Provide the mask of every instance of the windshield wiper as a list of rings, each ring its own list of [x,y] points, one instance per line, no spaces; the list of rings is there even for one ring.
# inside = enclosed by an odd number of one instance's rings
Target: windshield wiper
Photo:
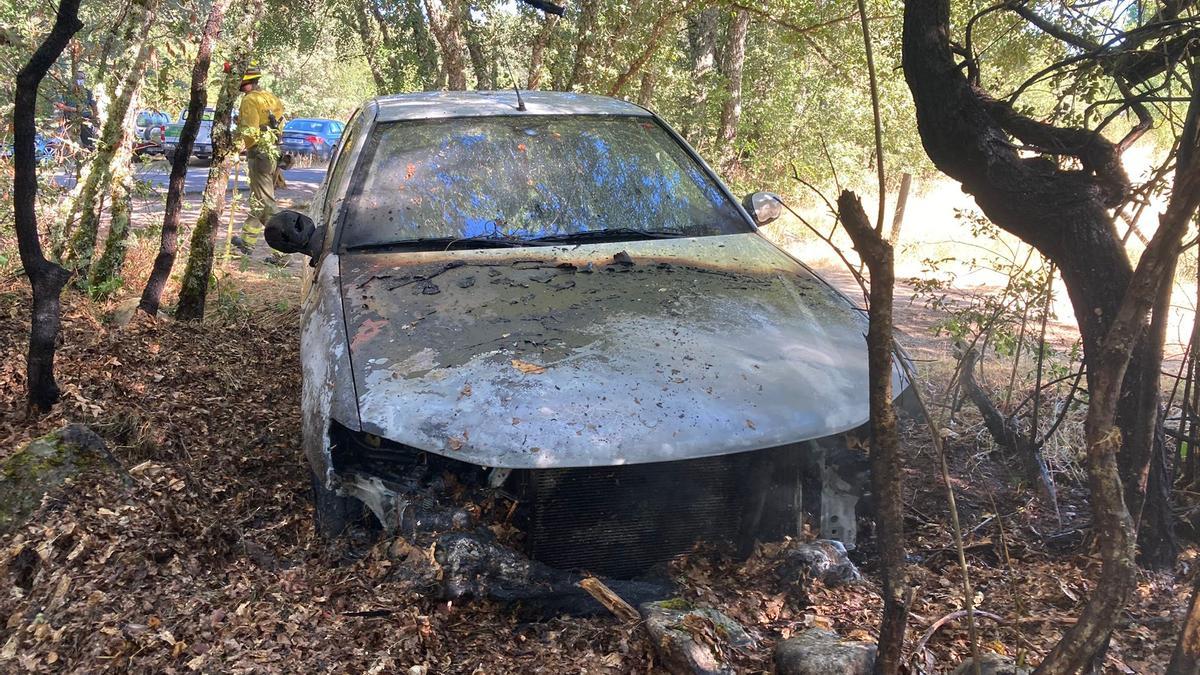
[[[357,251],[393,248],[413,248],[433,250],[444,250],[463,244],[462,248],[509,248],[526,246],[530,245],[528,240],[490,236],[476,236],[474,237],[429,237],[357,244],[345,247],[347,251]]]
[[[684,237],[689,236],[684,232],[677,230],[648,230],[633,228],[610,228],[601,230],[592,230],[543,236],[535,238],[529,241],[536,244],[555,243],[573,243],[607,241],[620,241],[642,239],[663,239]]]

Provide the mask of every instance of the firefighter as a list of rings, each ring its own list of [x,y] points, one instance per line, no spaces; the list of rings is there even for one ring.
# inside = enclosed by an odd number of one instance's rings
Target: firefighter
[[[96,117],[97,104],[92,92],[86,85],[86,76],[82,73],[78,73],[74,84],[54,103],[54,107],[62,118],[62,130],[63,138],[75,140],[84,151],[94,150],[95,145],[95,132],[94,121]]]
[[[251,64],[244,73],[240,88],[244,95],[239,108],[239,117],[237,125],[237,141],[246,152],[246,161],[250,186],[250,214],[242,228],[240,237],[236,235],[232,240],[233,245],[245,255],[249,256],[260,235],[267,220],[276,211],[275,192],[276,182],[280,180],[278,173],[278,146],[284,113],[282,104],[278,98],[258,85],[262,72],[256,64]]]

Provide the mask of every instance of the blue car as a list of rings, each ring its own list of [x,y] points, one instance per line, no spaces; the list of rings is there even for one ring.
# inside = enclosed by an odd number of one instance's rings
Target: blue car
[[[328,161],[344,130],[344,124],[338,120],[310,118],[296,118],[285,123],[281,139],[281,152],[297,156],[308,157],[320,161]]]

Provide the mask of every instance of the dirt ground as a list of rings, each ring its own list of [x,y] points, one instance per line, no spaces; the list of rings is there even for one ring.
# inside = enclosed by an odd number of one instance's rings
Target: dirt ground
[[[313,531],[307,468],[299,451],[299,396],[297,259],[283,273],[259,261],[220,272],[208,319],[195,325],[137,315],[124,327],[111,321],[140,289],[156,242],[137,241],[126,271],[134,288],[103,304],[68,292],[58,371],[64,399],[49,416],[26,418],[22,397],[29,292],[22,277],[0,281],[0,456],[71,421],[89,423],[107,441],[119,466],[93,469],[47,496],[28,524],[0,538],[0,578],[10,582],[0,598],[0,670],[11,672],[368,672],[372,673],[649,672],[657,668],[646,631],[608,616],[530,618],[519,608],[485,601],[439,602],[403,574],[404,566],[422,563],[394,541],[326,544]],[[952,479],[959,501],[977,607],[995,618],[979,618],[982,648],[1037,663],[1085,603],[1099,564],[1090,547],[1087,505],[1069,476],[1060,476],[1061,522],[1028,491],[1012,487],[1010,470],[966,411],[948,439]],[[731,655],[740,672],[768,672],[772,644],[810,626],[830,626],[846,637],[872,636],[880,605],[873,552],[869,541],[852,554],[869,580],[834,588],[780,577],[777,570],[788,546],[768,543],[745,562],[703,549],[672,566],[682,597],[734,617],[756,637],[757,647]],[[917,587],[910,628],[914,670],[949,671],[969,653],[965,622],[954,613],[961,609],[961,585],[936,457],[923,431],[908,423],[905,434],[909,571]],[[1195,569],[1196,551],[1188,550],[1176,574],[1144,572],[1112,643],[1105,670],[1144,673],[1161,671],[1173,646]],[[900,301],[896,309],[921,358],[944,359],[948,347],[921,330],[923,320]],[[298,190],[285,198],[302,204],[309,196]],[[935,376],[926,393],[941,391]]]

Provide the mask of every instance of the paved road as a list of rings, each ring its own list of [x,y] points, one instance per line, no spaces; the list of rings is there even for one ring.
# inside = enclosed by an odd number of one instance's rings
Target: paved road
[[[326,173],[325,166],[309,168],[296,168],[284,171],[283,175],[289,187],[313,192],[318,188]],[[157,160],[139,165],[135,174],[139,180],[148,181],[154,189],[165,191],[168,185],[170,167],[165,161]],[[203,191],[207,181],[208,167],[193,161],[186,176],[184,194],[199,193]],[[249,188],[244,164],[240,164],[237,179],[237,188],[246,192]],[[61,176],[58,182],[69,188],[74,181],[72,176]],[[231,175],[230,182],[232,187],[235,177]]]

